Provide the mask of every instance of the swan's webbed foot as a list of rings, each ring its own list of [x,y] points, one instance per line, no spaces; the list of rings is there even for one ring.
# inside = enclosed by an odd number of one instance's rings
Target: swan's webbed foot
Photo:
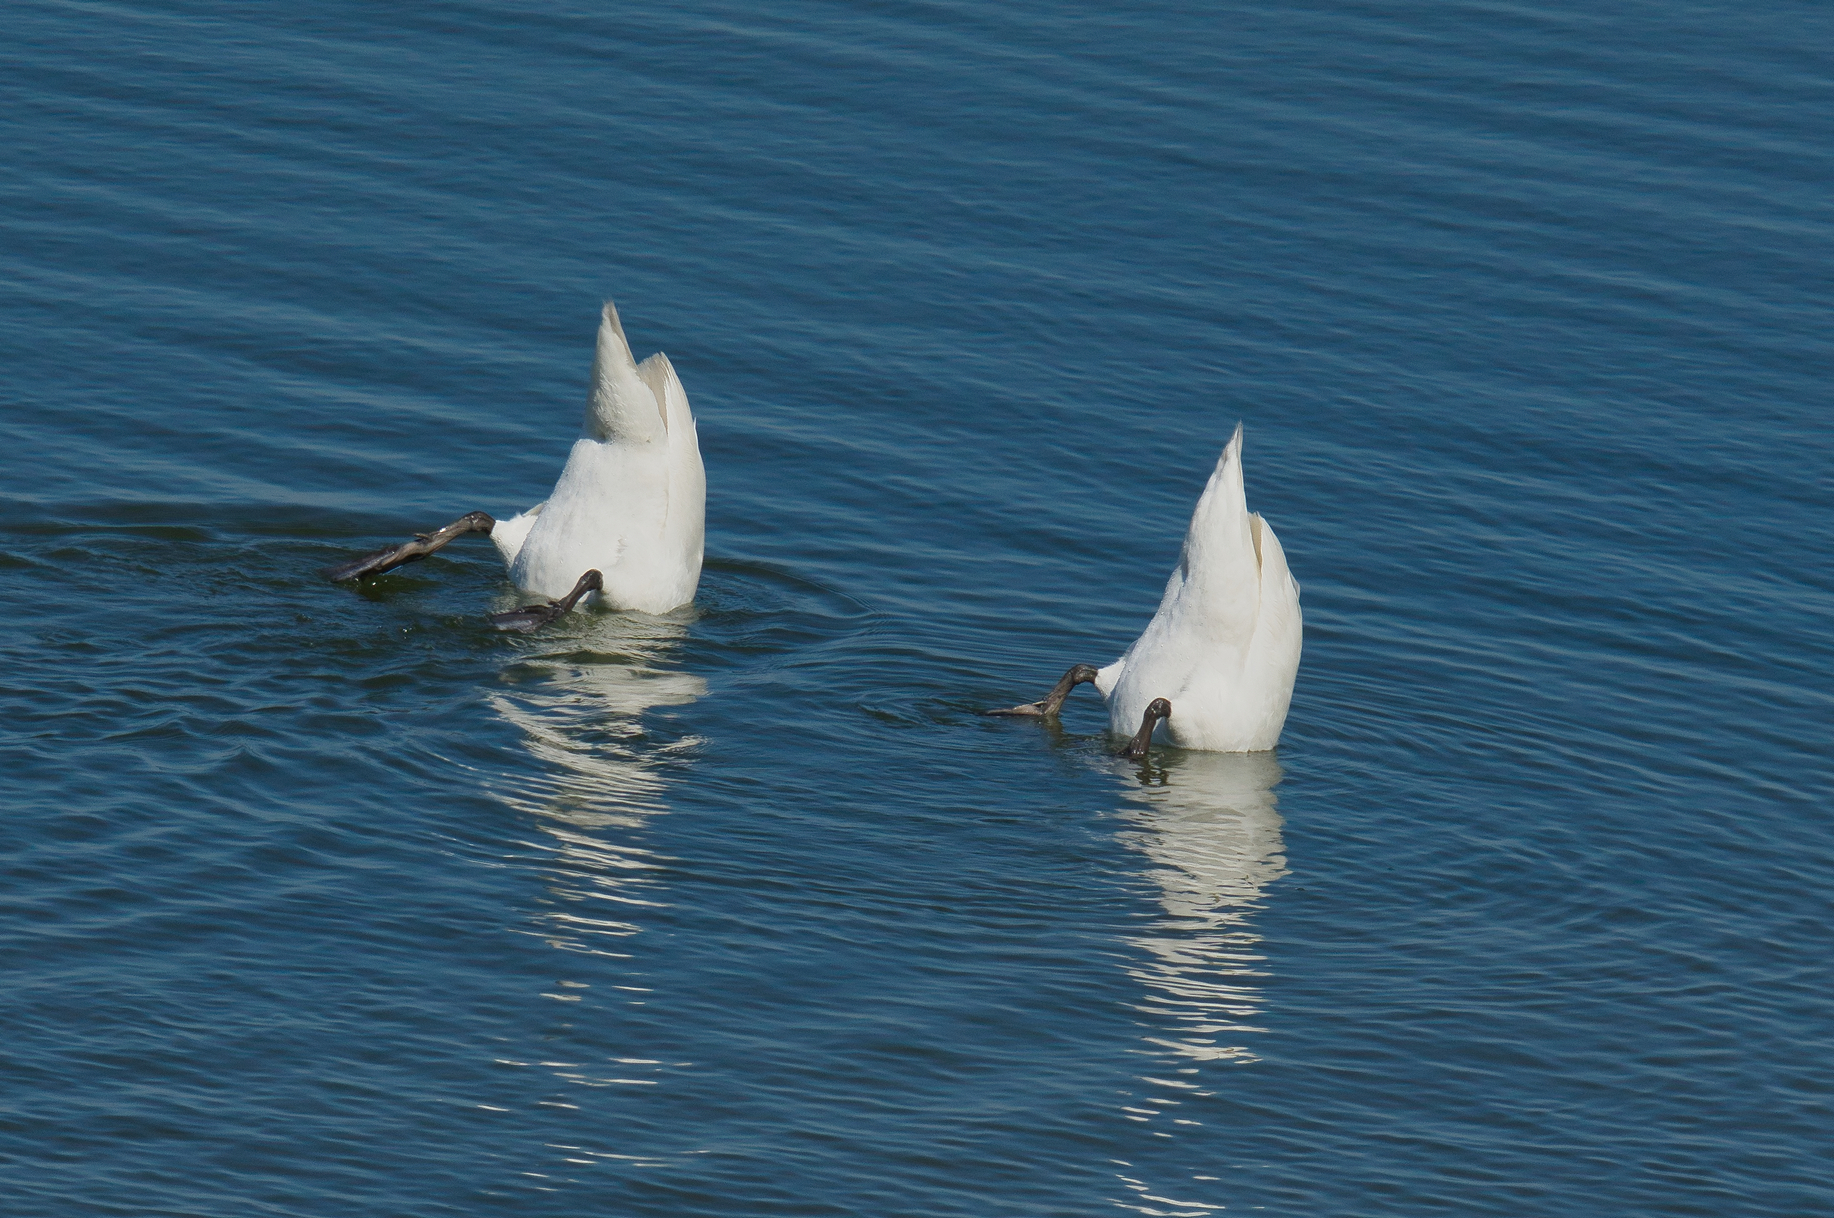
[[[1170,702],[1162,697],[1150,702],[1143,715],[1140,729],[1118,755],[1134,760],[1140,760],[1146,757],[1150,748],[1153,732],[1158,722],[1171,716],[1172,710]]]
[[[470,533],[490,533],[495,525],[494,519],[484,512],[473,512],[429,534],[417,534],[414,539],[401,544],[380,549],[354,560],[322,569],[322,574],[332,582],[342,582],[376,576],[431,555],[458,537]]]
[[[1079,663],[1071,667],[1044,698],[1038,701],[1009,708],[987,710],[981,713],[993,716],[1053,717],[1058,715],[1064,702],[1077,684],[1095,681],[1098,672],[1092,665]]]
[[[603,580],[600,571],[593,569],[584,573],[570,592],[562,599],[489,615],[489,620],[499,631],[531,632],[571,611],[577,602],[589,592],[603,590]]]

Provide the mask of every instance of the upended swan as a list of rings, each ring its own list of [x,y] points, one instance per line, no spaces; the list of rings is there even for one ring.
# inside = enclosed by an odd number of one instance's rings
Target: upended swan
[[[1176,566],[1155,616],[1141,635],[1117,661],[1100,670],[1089,664],[1074,665],[1043,700],[989,714],[1054,717],[1077,684],[1092,682],[1106,701],[1113,733],[1134,732],[1122,755],[1144,757],[1158,722],[1166,722],[1169,743],[1189,750],[1248,752],[1271,749],[1277,743],[1288,711],[1301,651],[1302,625],[1298,585],[1289,572],[1281,545],[1261,515],[1247,511],[1242,462],[1242,427],[1238,424],[1197,504]]]
[[[598,331],[591,390],[581,433],[548,500],[503,521],[475,511],[440,529],[324,571],[333,582],[369,578],[426,557],[462,535],[487,532],[501,553],[513,582],[523,591],[550,598],[546,603],[491,616],[499,629],[529,631],[567,612],[585,595],[607,607],[659,614],[690,602],[695,594],[703,562],[705,481],[695,422],[685,391],[667,356],[659,352],[636,363],[613,303],[605,302]]]

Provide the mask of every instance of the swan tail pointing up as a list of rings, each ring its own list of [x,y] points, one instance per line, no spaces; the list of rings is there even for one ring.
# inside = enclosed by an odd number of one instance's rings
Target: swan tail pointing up
[[[597,441],[642,443],[659,439],[667,432],[663,395],[654,390],[634,359],[614,304],[608,300],[603,307],[592,372],[592,387],[581,435]]]
[[[667,355],[658,351],[639,364],[639,373],[652,388],[661,408],[669,443],[672,487],[704,497],[704,474],[699,454],[696,424],[684,387]],[[688,483],[681,487],[674,486],[683,477]],[[694,485],[699,485],[700,491],[694,491]]]
[[[1239,422],[1219,459],[1194,510],[1182,555],[1181,568],[1186,574],[1206,572],[1218,564],[1233,567],[1245,556],[1254,554],[1254,538],[1247,509],[1243,465],[1243,428]]]
[[[1272,527],[1246,509],[1241,430],[1238,426],[1218,461],[1195,508],[1180,556],[1155,617],[1118,663],[1098,673],[1097,684],[1108,700],[1112,731],[1130,733],[1153,698],[1168,698],[1175,710],[1169,721],[1170,740],[1182,747],[1223,751],[1254,751],[1274,747],[1285,717],[1299,657],[1300,623],[1297,590]]]
[[[687,595],[691,595],[698,578],[704,542],[705,473],[699,450],[696,423],[684,388],[668,356],[660,351],[645,359],[638,369],[661,405],[667,435],[667,509],[664,525],[663,542],[680,554],[692,556]]]
[[[1299,584],[1290,573],[1281,544],[1271,526],[1257,513],[1252,516],[1259,566],[1259,601],[1253,636],[1243,660],[1242,689],[1259,691],[1259,697],[1251,702],[1248,737],[1253,748],[1270,748],[1278,741],[1289,707],[1303,645],[1303,626]]]
[[[687,413],[687,402],[685,390],[666,353],[656,352],[636,365],[637,375],[654,396],[665,432],[673,432],[677,423],[677,413]]]
[[[1252,633],[1258,593],[1255,536],[1247,509],[1242,464],[1243,429],[1239,421],[1198,499],[1184,539],[1179,560],[1170,575],[1153,621],[1124,655],[1098,673],[1095,684],[1106,699],[1122,686],[1131,660],[1144,661],[1138,668],[1162,668],[1169,653],[1173,657],[1188,647],[1237,651],[1246,646]],[[1152,694],[1130,688],[1115,721],[1135,719]],[[1186,661],[1174,658],[1173,668]],[[1171,640],[1186,640],[1181,647]]]
[[[1217,463],[1194,510],[1178,564],[1171,577],[1159,612],[1168,617],[1202,622],[1201,630],[1211,647],[1246,647],[1253,629],[1259,597],[1259,556],[1253,519],[1247,509],[1243,465],[1243,430],[1239,422]]]

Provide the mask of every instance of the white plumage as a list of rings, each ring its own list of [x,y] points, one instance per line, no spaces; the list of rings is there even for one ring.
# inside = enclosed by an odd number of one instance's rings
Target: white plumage
[[[1170,743],[1188,749],[1241,753],[1270,749],[1277,744],[1288,710],[1301,652],[1302,626],[1299,593],[1273,529],[1258,515],[1247,511],[1242,460],[1242,428],[1238,425],[1196,506],[1179,561],[1152,622],[1121,658],[1098,672],[1094,681],[1107,703],[1112,731],[1124,735],[1134,732],[1153,698],[1168,698],[1173,710],[1163,729]]]
[[[601,571],[604,587],[592,599],[610,608],[662,613],[693,600],[703,562],[705,479],[694,420],[686,393],[666,354],[658,353],[636,363],[614,307],[609,301],[603,308],[583,429],[548,500],[516,516],[496,522],[490,533],[519,589],[549,598],[563,597],[587,569]]]

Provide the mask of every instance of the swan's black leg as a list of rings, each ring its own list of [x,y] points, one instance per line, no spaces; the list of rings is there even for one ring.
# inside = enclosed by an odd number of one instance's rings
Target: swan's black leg
[[[1062,705],[1076,685],[1094,681],[1098,672],[1093,666],[1086,664],[1076,664],[1069,669],[1046,697],[1038,701],[1009,708],[989,710],[983,714],[998,716],[1037,716],[1052,717],[1058,715]]]
[[[403,565],[418,561],[439,550],[456,538],[469,533],[490,533],[496,521],[484,512],[473,512],[429,534],[420,534],[406,543],[377,550],[360,558],[323,569],[322,574],[332,582],[343,582],[380,575]]]
[[[489,619],[496,628],[503,631],[530,632],[554,620],[570,611],[581,597],[592,591],[603,590],[602,574],[595,568],[584,573],[573,588],[564,598],[491,615]]]
[[[1147,756],[1155,727],[1160,720],[1171,717],[1172,708],[1168,700],[1159,697],[1150,702],[1143,715],[1140,729],[1119,754],[1133,760],[1140,760]]]

